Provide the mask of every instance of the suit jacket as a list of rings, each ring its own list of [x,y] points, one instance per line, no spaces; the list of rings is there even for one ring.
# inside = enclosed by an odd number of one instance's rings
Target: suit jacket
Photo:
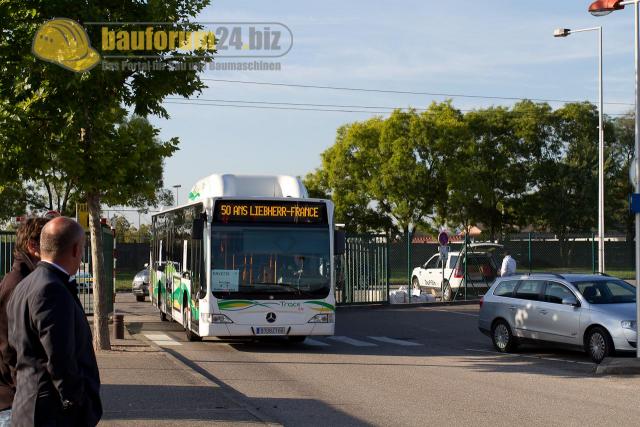
[[[0,389],[0,411],[5,410],[12,407],[13,400],[15,392],[15,353],[8,343],[8,325],[6,309],[9,300],[16,286],[29,274],[34,270],[35,266],[26,254],[20,252],[15,255],[11,271],[5,276],[0,284]]]
[[[12,426],[96,426],[102,415],[102,407],[99,394],[100,381],[98,368],[92,344],[92,335],[83,310],[66,274],[48,263],[40,262],[31,274],[18,285],[9,301],[7,312],[9,328],[9,342],[16,352],[16,393],[13,404]]]

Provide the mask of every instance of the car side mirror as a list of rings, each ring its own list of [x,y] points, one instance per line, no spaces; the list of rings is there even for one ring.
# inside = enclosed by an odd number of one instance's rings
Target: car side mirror
[[[346,234],[344,230],[334,230],[334,255],[343,255],[346,251]]]
[[[567,296],[569,297],[564,297],[562,300],[562,304],[565,305],[570,305],[575,307],[579,307],[580,305],[579,301],[573,296]]]

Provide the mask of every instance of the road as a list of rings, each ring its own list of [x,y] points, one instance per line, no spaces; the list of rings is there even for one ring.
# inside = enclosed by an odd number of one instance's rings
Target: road
[[[127,302],[118,306],[118,310],[126,313],[129,331],[142,339],[151,341],[226,391],[230,396],[270,422],[286,425],[475,425],[509,426],[516,425],[637,425],[640,418],[640,378],[595,377],[593,364],[582,353],[552,348],[526,347],[514,356],[494,353],[489,339],[477,331],[477,306],[362,309],[338,310],[336,337],[309,340],[303,344],[289,344],[281,341],[259,342],[207,338],[204,342],[188,343],[177,323],[161,322],[149,303]]]

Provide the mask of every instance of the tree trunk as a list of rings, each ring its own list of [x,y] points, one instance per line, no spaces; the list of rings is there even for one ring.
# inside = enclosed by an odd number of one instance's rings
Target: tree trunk
[[[105,298],[108,284],[104,282],[105,274],[103,251],[102,231],[100,221],[101,212],[100,207],[100,197],[96,194],[88,194],[87,200],[89,215],[89,222],[91,245],[92,269],[94,290],[93,291],[93,316],[94,324],[93,343],[95,351],[111,349],[108,325],[108,316],[106,302]]]

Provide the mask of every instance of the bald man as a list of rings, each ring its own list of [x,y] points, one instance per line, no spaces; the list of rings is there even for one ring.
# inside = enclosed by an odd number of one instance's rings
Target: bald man
[[[9,301],[7,309],[9,332],[9,343],[16,353],[16,391],[12,411],[11,426],[96,426],[102,415],[102,407],[99,394],[100,380],[95,354],[92,345],[92,336],[86,317],[78,299],[76,285],[71,279],[80,266],[84,250],[85,234],[81,226],[71,218],[59,217],[48,222],[42,230],[40,241],[40,261],[33,272],[18,285]]]

